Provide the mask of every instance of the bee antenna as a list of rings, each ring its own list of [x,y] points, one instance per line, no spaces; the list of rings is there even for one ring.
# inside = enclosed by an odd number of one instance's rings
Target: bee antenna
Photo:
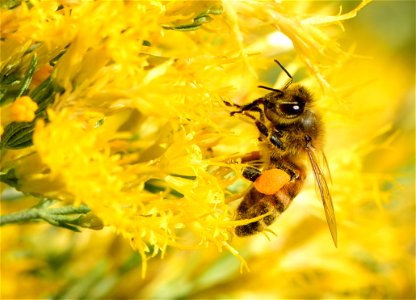
[[[292,85],[293,79],[293,77],[292,76],[280,62],[276,59],[273,61],[276,62],[281,69],[283,70],[290,79],[286,84],[285,87],[288,87],[291,83]]]
[[[261,85],[259,85],[258,88],[260,88],[276,92],[283,93],[281,90],[272,88],[270,87],[265,86]]]

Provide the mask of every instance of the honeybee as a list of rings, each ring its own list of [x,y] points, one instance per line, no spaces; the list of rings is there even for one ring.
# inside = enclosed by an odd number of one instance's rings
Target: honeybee
[[[246,105],[241,106],[226,102],[226,104],[238,108],[229,115],[243,114],[253,120],[259,132],[259,151],[251,155],[251,158],[259,158],[263,164],[261,168],[249,166],[244,169],[243,176],[253,182],[253,186],[244,197],[238,207],[236,220],[241,220],[257,218],[257,220],[244,225],[236,226],[235,230],[236,236],[244,236],[251,235],[264,230],[282,213],[287,209],[293,200],[301,190],[305,180],[307,171],[306,160],[310,164],[319,190],[330,232],[335,245],[337,245],[337,230],[335,214],[330,193],[324,176],[318,164],[315,153],[322,150],[323,123],[320,116],[313,109],[313,99],[311,93],[302,85],[293,83],[293,77],[277,60],[274,60],[290,79],[280,90],[265,86],[258,86],[271,92]],[[277,176],[274,183],[270,176]]]

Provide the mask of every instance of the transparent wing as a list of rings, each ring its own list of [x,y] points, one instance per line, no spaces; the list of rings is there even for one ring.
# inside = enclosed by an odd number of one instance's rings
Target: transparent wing
[[[318,186],[323,204],[327,222],[332,238],[334,242],[335,246],[337,246],[337,228],[335,215],[331,197],[325,178],[318,165],[313,149],[308,145],[306,148],[312,168],[315,176],[316,182]]]
[[[326,156],[324,152],[322,152],[323,162],[322,166],[323,168],[324,175],[328,177],[326,178],[329,178],[329,181],[332,185],[332,176],[330,171],[328,162]]]

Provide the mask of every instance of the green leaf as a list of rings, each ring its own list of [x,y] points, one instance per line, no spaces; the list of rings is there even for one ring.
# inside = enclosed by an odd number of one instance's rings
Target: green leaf
[[[150,41],[146,40],[143,40],[142,45],[145,46],[151,46],[152,45]]]
[[[17,98],[25,94],[29,88],[34,73],[37,65],[37,60],[36,55],[35,53],[32,57],[28,70],[23,80],[22,85],[18,94],[16,98]]]
[[[2,136],[1,135],[0,149],[19,149],[31,146],[32,144],[32,137],[34,129],[34,121],[30,122],[13,122],[9,124],[4,128],[4,132]]]
[[[207,23],[212,21],[214,19],[209,15],[220,15],[224,12],[221,6],[213,6],[211,7],[210,7],[206,10],[200,13],[194,18],[192,23],[185,24],[171,25],[162,25],[162,29],[163,28],[167,30],[188,31],[191,31],[196,30],[200,28],[202,24]]]
[[[34,129],[35,120],[28,122],[13,122],[9,124],[4,128],[4,132],[1,138],[0,149],[20,149],[32,146],[33,142],[32,140]],[[53,102],[57,93],[61,93],[65,90],[54,82],[51,77],[49,77],[44,81],[30,93],[30,97],[38,104],[38,108],[35,114],[35,119],[41,117],[47,120],[47,117],[45,112],[47,107]],[[24,93],[24,88],[22,90]]]
[[[182,198],[183,194],[169,187],[167,187],[165,182],[161,180],[157,179],[150,179],[144,183],[144,189],[150,192],[155,194],[168,191],[170,195],[171,195],[178,198]]]
[[[17,98],[23,95],[27,94],[32,78],[37,66],[37,58],[34,53],[24,74],[25,75],[21,74],[23,66],[22,64],[24,56],[18,59],[12,59],[7,63],[5,65],[0,72],[0,106],[13,101]]]
[[[84,228],[87,228],[95,230],[101,230],[104,226],[103,221],[94,214],[91,212],[88,213],[84,215],[81,215],[76,224],[77,225]]]
[[[39,115],[44,112],[48,105],[52,103],[57,93],[61,94],[64,90],[63,88],[55,83],[51,77],[49,77],[38,86],[30,93],[30,97],[37,103],[39,107],[36,113],[38,115]]]
[[[0,8],[5,9],[11,9],[16,8],[16,7],[21,5],[22,0],[1,0],[0,3]]]
[[[0,172],[0,182],[6,183],[7,184],[12,187],[16,187],[18,183],[18,179],[14,168],[13,168]]]
[[[92,213],[90,208],[85,205],[76,206],[69,205],[49,208],[56,201],[49,199],[41,199],[38,204],[28,209],[0,216],[0,225],[4,225],[9,224],[25,222],[32,222],[41,219],[54,226],[65,228],[76,232],[80,232],[79,227],[87,228],[95,230],[100,230],[104,227],[102,220]],[[5,179],[9,178],[13,179],[14,171],[13,170],[0,174]]]

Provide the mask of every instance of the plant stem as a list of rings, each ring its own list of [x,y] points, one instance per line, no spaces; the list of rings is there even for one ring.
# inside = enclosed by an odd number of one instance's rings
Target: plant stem
[[[43,219],[49,222],[52,220],[62,220],[62,215],[79,214],[84,214],[90,212],[90,208],[84,205],[78,207],[74,207],[69,205],[69,206],[60,207],[56,208],[41,208],[35,207],[6,215],[0,216],[0,226],[13,223],[24,222],[32,221],[38,219]]]
[[[32,209],[28,209],[13,213],[8,214],[6,215],[0,216],[0,226],[7,224],[13,223],[30,221],[31,220],[40,218],[39,213],[39,209],[35,208],[30,208]]]

